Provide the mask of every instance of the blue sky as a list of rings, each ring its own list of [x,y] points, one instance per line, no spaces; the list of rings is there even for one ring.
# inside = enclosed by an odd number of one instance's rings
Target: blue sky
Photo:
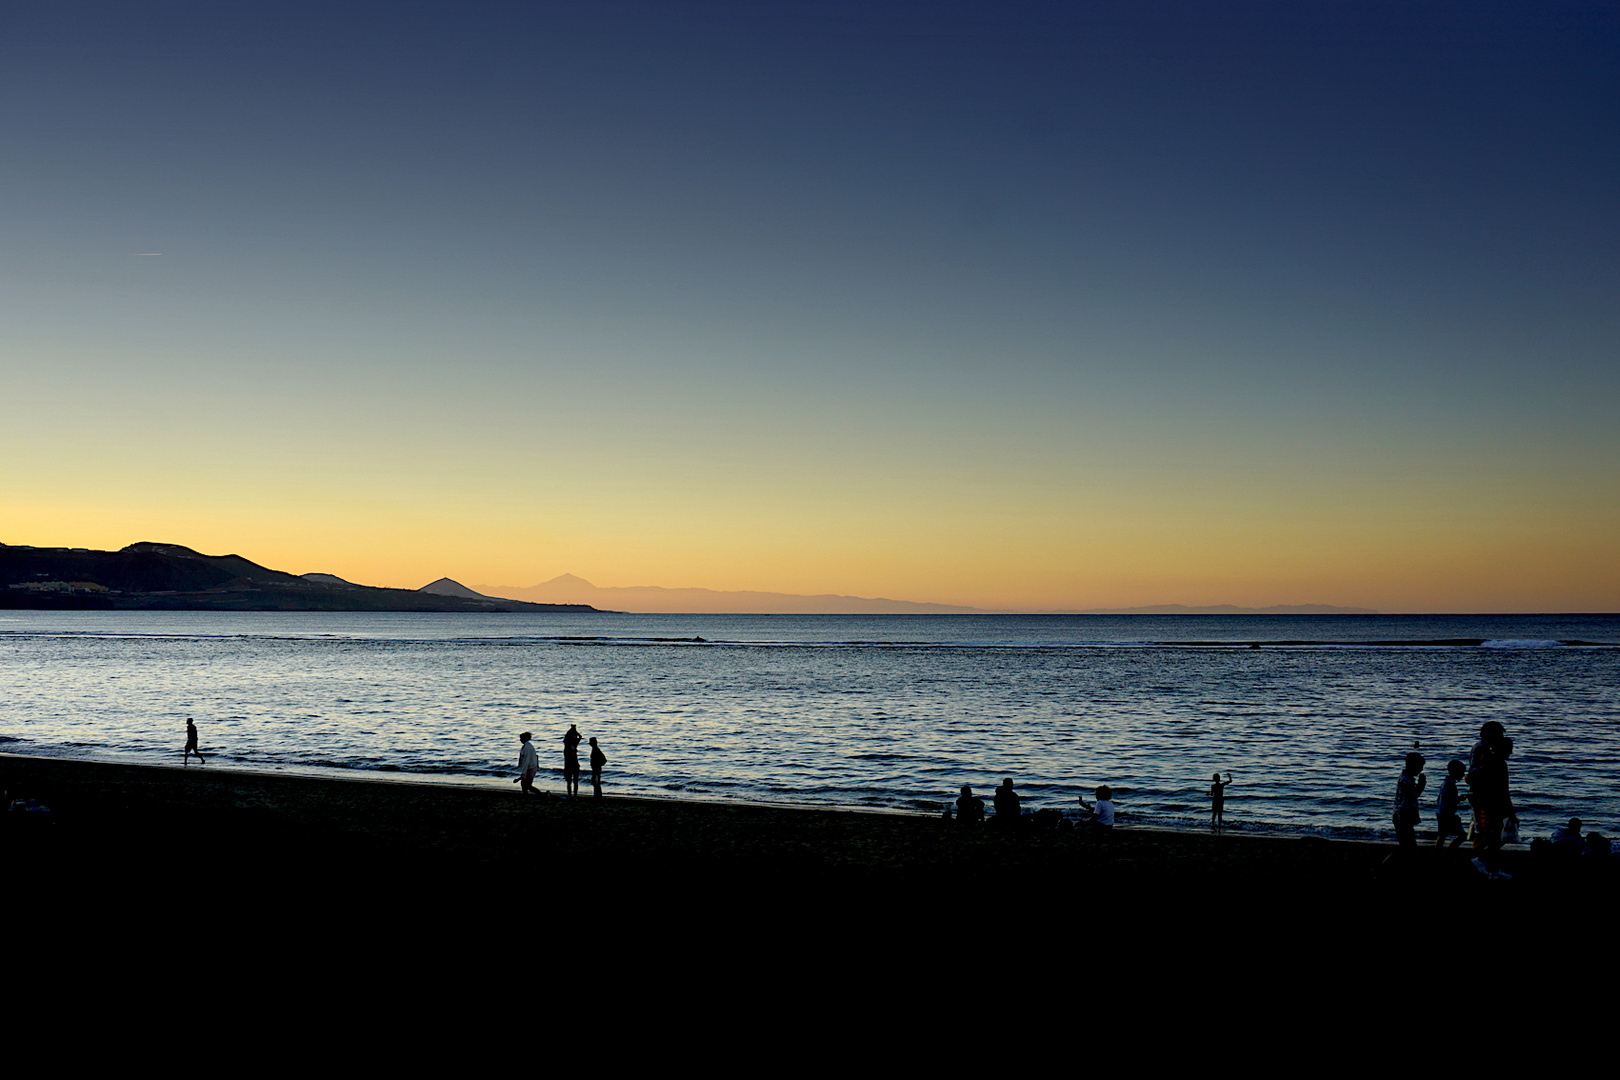
[[[30,408],[0,435],[0,450],[31,466],[0,485],[8,542],[112,545],[157,538],[390,585],[451,575],[524,585],[570,570],[600,583],[828,591],[1000,606],[1063,607],[1172,602],[1330,602],[1398,609],[1614,608],[1620,574],[1598,538],[1617,521],[1620,12],[1601,4],[935,4],[241,5],[20,3],[0,6],[1,371]]]

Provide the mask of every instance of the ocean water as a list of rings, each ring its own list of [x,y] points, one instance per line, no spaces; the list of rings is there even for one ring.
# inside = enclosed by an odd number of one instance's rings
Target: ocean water
[[[1416,745],[1428,757],[1431,799],[1449,757],[1465,757],[1483,721],[1500,720],[1518,743],[1511,774],[1525,831],[1540,836],[1572,815],[1620,833],[1620,616],[831,616],[56,612],[0,612],[0,752],[178,764],[187,716],[196,718],[211,765],[512,786],[520,731],[533,730],[548,767],[541,783],[560,791],[561,735],[571,722],[604,746],[609,792],[936,812],[966,782],[986,796],[1002,776],[1013,776],[1027,808],[1076,809],[1076,795],[1105,782],[1114,788],[1123,824],[1190,826],[1206,821],[1210,773],[1231,771],[1229,827],[1385,837],[1402,756]]]

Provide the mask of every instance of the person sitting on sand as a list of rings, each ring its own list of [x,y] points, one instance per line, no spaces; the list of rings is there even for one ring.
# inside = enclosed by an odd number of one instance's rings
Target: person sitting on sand
[[[588,740],[591,750],[589,757],[592,775],[593,791],[593,797],[602,797],[602,770],[607,762],[607,758],[599,746],[596,738],[592,737]]]
[[[1590,857],[1608,860],[1612,853],[1612,842],[1598,831],[1594,830],[1586,835],[1584,855]]]
[[[539,765],[538,753],[531,741],[532,733],[524,732],[519,735],[521,745],[519,760],[520,776],[516,782],[521,784],[521,793],[528,795],[541,795],[533,786],[533,781],[538,771]]]
[[[189,757],[195,753],[201,764],[205,764],[206,760],[198,748],[199,733],[192,719],[188,717],[186,721],[186,728],[187,732],[184,753],[183,764],[189,765]]]
[[[1572,817],[1565,827],[1554,830],[1550,839],[1550,845],[1553,852],[1561,856],[1574,856],[1582,854],[1587,847],[1583,833],[1583,820],[1577,817]]]
[[[1021,800],[1014,790],[1012,779],[1004,778],[1003,784],[994,791],[994,805],[997,821],[1002,828],[1016,826],[1020,823],[1021,811]]]
[[[1232,774],[1228,770],[1226,782],[1222,783],[1219,772],[1212,775],[1212,785],[1209,793],[1211,800],[1212,810],[1211,825],[1214,830],[1219,831],[1223,825],[1225,790],[1232,782]]]
[[[564,763],[563,770],[566,794],[570,796],[578,796],[580,769],[578,755],[578,746],[583,737],[578,733],[576,725],[571,724],[563,739],[564,745]]]
[[[1097,802],[1088,804],[1081,795],[1078,799],[1081,810],[1088,814],[1081,821],[1079,825],[1090,828],[1098,828],[1111,831],[1115,822],[1115,806],[1112,800],[1113,792],[1109,786],[1103,785],[1095,789],[1094,794]]]
[[[1459,812],[1461,797],[1457,785],[1466,772],[1466,766],[1460,760],[1452,759],[1447,766],[1447,777],[1442,781],[1436,805],[1437,825],[1436,849],[1443,848],[1448,837],[1452,840],[1451,849],[1460,845],[1466,834]]]
[[[957,803],[957,820],[961,823],[970,823],[983,822],[985,818],[985,809],[984,800],[974,795],[970,785],[962,785]]]
[[[1427,759],[1421,754],[1415,751],[1406,755],[1403,769],[1398,780],[1393,812],[1393,821],[1399,846],[1403,849],[1411,850],[1416,848],[1415,827],[1420,817],[1420,797],[1426,786],[1426,775],[1422,772]]]

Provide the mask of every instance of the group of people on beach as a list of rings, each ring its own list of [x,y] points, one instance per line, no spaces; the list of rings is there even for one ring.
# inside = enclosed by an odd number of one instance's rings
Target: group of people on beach
[[[1461,759],[1450,759],[1435,805],[1437,825],[1435,848],[1453,850],[1469,835],[1478,854],[1470,861],[1478,872],[1494,881],[1512,877],[1500,867],[1500,853],[1504,843],[1518,841],[1518,820],[1510,789],[1508,764],[1515,747],[1501,723],[1492,721],[1484,723],[1466,764]],[[1403,851],[1416,850],[1415,828],[1421,818],[1421,798],[1427,785],[1425,756],[1415,750],[1407,754],[1396,788],[1393,821],[1398,843]],[[1581,820],[1573,817],[1565,828],[1555,832],[1548,844],[1554,852],[1608,856],[1612,844],[1596,830],[1583,837]],[[1473,810],[1471,828],[1465,830],[1459,809],[1465,797]],[[1459,781],[1469,785],[1466,797],[1460,792]]]
[[[1515,745],[1498,721],[1484,723],[1467,762],[1451,759],[1434,805],[1437,824],[1434,848],[1454,850],[1469,836],[1478,852],[1471,864],[1488,879],[1506,879],[1512,876],[1500,868],[1502,844],[1517,841],[1518,820],[1511,796],[1508,767]],[[1397,841],[1403,853],[1417,849],[1416,827],[1421,818],[1421,799],[1427,787],[1426,757],[1415,750],[1407,754],[1396,786],[1393,820]],[[567,797],[578,797],[581,777],[580,742],[588,742],[593,797],[602,797],[602,775],[607,759],[595,736],[586,740],[572,723],[563,737],[563,775]],[[1094,789],[1095,803],[1079,796],[1080,819],[1073,823],[1056,810],[1042,810],[1033,817],[1068,827],[1107,831],[1114,828],[1116,813],[1112,789],[1104,784]],[[1559,854],[1609,855],[1613,844],[1596,830],[1582,836],[1583,821],[1572,817],[1567,826],[1531,847]],[[1024,823],[1021,800],[1009,776],[994,792],[994,821],[1004,828]],[[525,795],[545,796],[533,785],[541,764],[530,732],[521,732],[517,782]],[[955,803],[954,821],[967,824],[986,822],[985,801],[964,784]],[[1230,770],[1223,781],[1219,772],[1212,775],[1209,793],[1212,830],[1222,830],[1227,789],[1233,782]],[[184,764],[194,755],[205,764],[195,721],[187,717]],[[1471,806],[1472,826],[1465,830],[1460,811],[1464,797]],[[947,806],[942,817],[952,820],[952,809]],[[1464,781],[1469,788],[1465,797],[1458,786]]]
[[[574,724],[570,724],[562,739],[564,759],[563,773],[567,797],[577,797],[579,793],[580,775],[579,745],[583,738]],[[545,795],[532,784],[540,768],[538,753],[532,741],[532,733],[524,732],[519,735],[520,745],[519,763],[520,775],[514,782],[520,784],[522,792],[528,795]],[[596,738],[592,737],[587,741],[590,748],[589,760],[594,797],[602,797],[602,771],[608,761]]]
[[[1087,802],[1083,795],[1077,796],[1080,814],[1077,821],[1071,822],[1056,811],[1042,811],[1037,814],[1055,814],[1051,821],[1062,826],[1086,829],[1112,830],[1115,824],[1116,810],[1111,786],[1101,785],[1094,790],[1095,802]],[[1007,777],[993,795],[994,817],[987,819],[1003,827],[1023,824],[1022,803],[1014,788],[1012,779]],[[954,818],[950,806],[943,811],[943,819],[970,824],[987,821],[984,800],[973,794],[971,785],[963,784],[956,802]],[[1230,771],[1225,782],[1217,772],[1212,779],[1212,827],[1219,831],[1224,809],[1224,790],[1232,782]]]

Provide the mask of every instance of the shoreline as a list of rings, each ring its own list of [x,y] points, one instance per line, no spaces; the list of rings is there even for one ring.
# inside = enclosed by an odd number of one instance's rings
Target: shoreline
[[[175,765],[115,756],[88,758],[46,754],[28,754],[0,750],[0,766],[8,759],[44,762],[71,762],[190,773],[204,770],[250,777],[281,777],[347,783],[417,786],[434,790],[501,792],[514,785],[510,776],[482,778],[452,774],[391,770],[365,770],[315,766]],[[837,803],[816,803],[672,792],[668,794],[612,791],[604,799],[655,806],[707,805],[790,811],[848,813],[939,821],[942,809],[955,804],[943,799],[936,810]],[[1322,826],[1319,831],[1293,829],[1277,824],[1238,822],[1217,834],[1203,825],[1131,824],[1128,820],[1118,828],[1123,832],[1217,837],[1222,836],[1282,839],[1320,839],[1338,843],[1353,843],[1393,849],[1393,843],[1385,839],[1342,834],[1343,826]],[[543,780],[560,782],[560,771],[543,769],[535,781],[538,787]],[[543,788],[548,797],[567,800],[561,793]],[[1057,807],[1034,806],[1034,810]]]
[[[1003,880],[1077,888],[1171,884],[1359,891],[1389,878],[1393,844],[1295,834],[1213,833],[1126,826],[1105,834],[1081,830],[962,826],[926,813],[617,795],[594,798],[530,797],[495,787],[367,777],[334,778],[201,767],[126,764],[0,753],[0,771],[12,798],[33,798],[52,809],[49,814],[4,813],[9,848],[38,872],[74,871],[87,852],[111,852],[123,875],[149,879],[151,867],[174,865],[176,844],[188,853],[185,860],[214,874],[272,872],[287,883],[361,877],[406,863],[425,873],[510,866],[517,852],[537,866],[594,865],[611,878],[696,883],[705,888],[730,881],[801,883],[856,879],[913,885],[927,892],[970,880]],[[1468,848],[1440,854],[1422,845],[1402,874],[1469,886],[1485,882],[1467,866]],[[1516,874],[1530,863],[1530,853],[1509,850],[1503,864]]]

